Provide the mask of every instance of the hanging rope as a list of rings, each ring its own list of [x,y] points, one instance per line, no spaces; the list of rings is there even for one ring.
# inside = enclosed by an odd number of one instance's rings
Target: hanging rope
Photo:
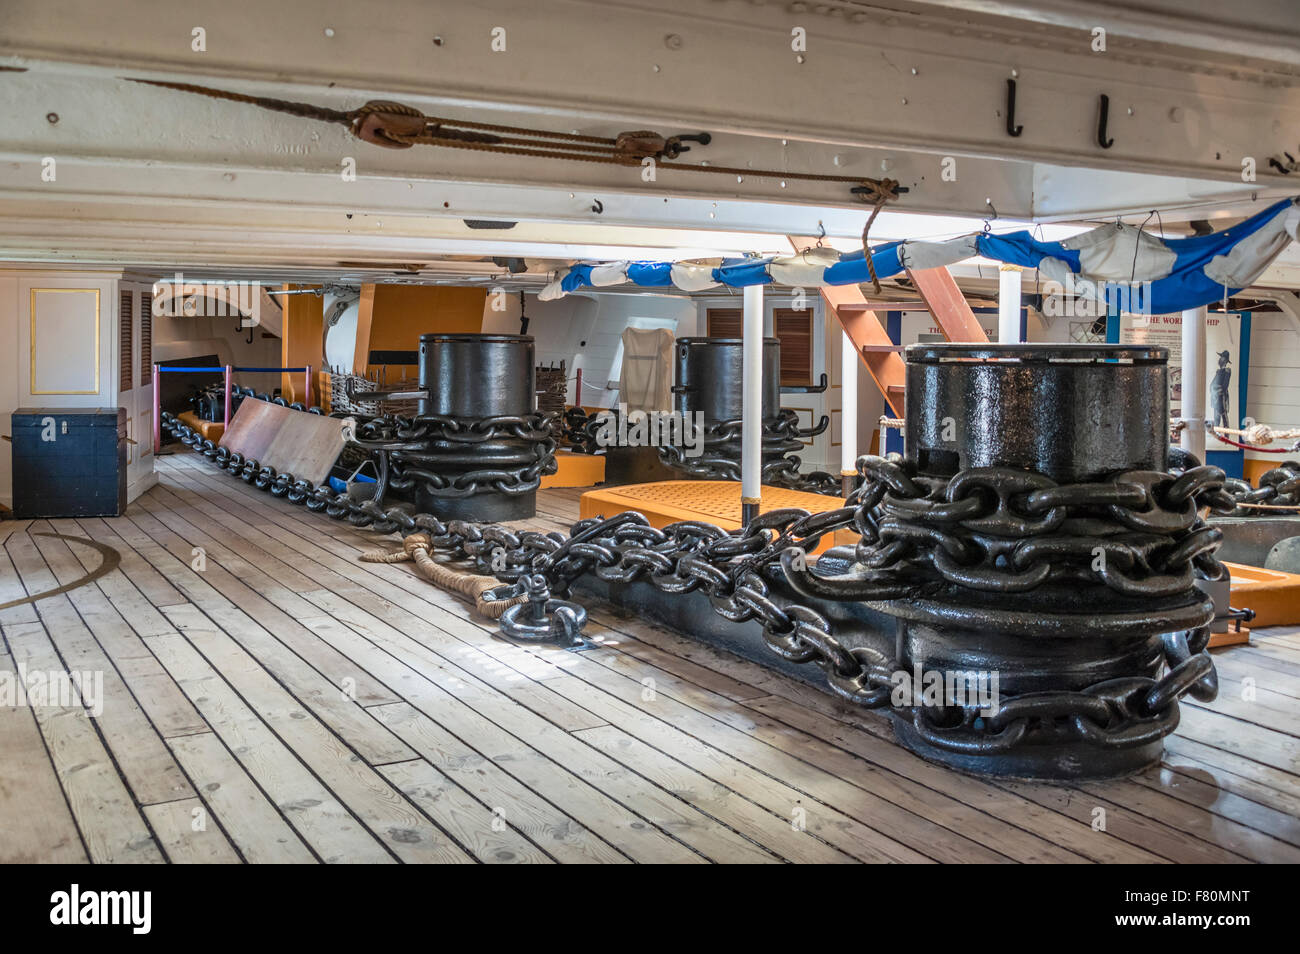
[[[862,244],[865,257],[874,292],[878,294],[881,292],[881,286],[874,264],[872,252],[868,241],[869,231],[884,203],[889,197],[889,193],[896,193],[898,183],[893,180],[884,180],[880,183],[873,209],[864,227],[862,235]]]
[[[417,532],[404,538],[402,549],[394,551],[375,550],[362,553],[360,559],[364,562],[392,564],[406,562],[414,562],[421,575],[439,588],[466,596],[474,600],[476,611],[489,619],[499,619],[509,607],[528,599],[523,595],[504,600],[484,600],[482,594],[502,584],[494,577],[459,571],[432,558],[429,535]]]
[[[895,180],[877,180],[865,177],[793,172],[673,162],[690,148],[686,143],[710,144],[710,134],[666,136],[647,130],[624,132],[612,138],[429,116],[405,104],[389,101],[372,101],[349,111],[184,83],[132,78],[128,81],[244,104],[308,119],[347,125],[352,134],[361,140],[388,148],[408,148],[417,144],[504,154],[638,167],[646,157],[655,159],[658,168],[723,175],[802,181],[852,183],[854,195],[875,205],[871,221],[882,205],[906,191]]]

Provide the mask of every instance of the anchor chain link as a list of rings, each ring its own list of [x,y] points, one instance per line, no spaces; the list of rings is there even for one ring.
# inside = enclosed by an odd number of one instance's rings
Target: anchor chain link
[[[1231,478],[1227,482],[1227,491],[1236,503],[1242,505],[1240,512],[1247,515],[1264,515],[1272,508],[1300,509],[1300,461],[1287,460],[1259,476],[1258,487],[1252,487],[1247,481]],[[1251,505],[1262,505],[1257,508]]]
[[[353,442],[364,450],[385,456],[388,487],[404,490],[416,487],[433,497],[462,498],[487,490],[513,496],[536,492],[543,477],[557,472],[558,464],[554,455],[556,445],[549,416],[537,412],[525,415],[497,415],[465,421],[451,416],[428,414],[410,418],[397,415],[376,418],[359,424]],[[509,459],[520,461],[513,467],[499,466],[474,469],[448,476],[436,470],[443,461],[472,455],[477,447],[500,441],[525,442],[510,448]]]

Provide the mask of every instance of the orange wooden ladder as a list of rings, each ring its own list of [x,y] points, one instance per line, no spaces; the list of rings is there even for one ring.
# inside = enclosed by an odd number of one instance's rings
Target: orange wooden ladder
[[[957,342],[988,342],[987,337],[948,269],[944,267],[908,270],[907,275],[918,294],[919,301],[869,301],[858,285],[822,286],[820,290],[822,298],[854,345],[895,417],[902,417],[904,404],[905,366],[900,354],[902,346],[894,344],[875,313],[885,311],[927,310],[934,316],[937,325],[947,340]],[[790,241],[797,251],[807,248],[816,240],[791,236]]]

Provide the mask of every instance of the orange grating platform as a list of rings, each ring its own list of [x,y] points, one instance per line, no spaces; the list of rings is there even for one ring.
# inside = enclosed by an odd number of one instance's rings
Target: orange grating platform
[[[653,527],[660,528],[680,521],[703,521],[730,531],[741,527],[741,508],[740,483],[733,481],[702,481],[680,480],[629,485],[586,492],[580,497],[580,517],[611,516],[628,511],[637,511],[645,515]],[[787,508],[799,508],[815,514],[837,509],[844,505],[842,498],[766,486],[762,486],[760,513]],[[828,533],[814,552],[821,552],[836,544]]]
[[[558,466],[557,473],[541,477],[540,488],[574,488],[594,486],[604,481],[606,458],[602,455],[583,454],[560,450],[555,453]]]

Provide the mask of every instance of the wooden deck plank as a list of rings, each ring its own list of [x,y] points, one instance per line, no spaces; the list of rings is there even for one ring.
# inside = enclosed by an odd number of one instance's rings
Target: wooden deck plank
[[[553,860],[537,846],[510,827],[502,812],[497,812],[475,800],[424,759],[417,759],[380,767],[381,773],[414,803],[421,806],[444,828],[455,835],[478,860],[487,863],[507,864],[522,863],[549,863]]]
[[[404,565],[359,563],[360,553],[398,542],[280,501],[216,470],[197,454],[159,458],[160,482],[118,518],[6,525],[0,534],[0,602],[80,576],[98,564],[99,553],[75,543],[30,536],[45,529],[107,543],[123,555],[120,569],[62,596],[0,610],[0,667],[29,659],[54,666],[101,667],[122,711],[102,725],[82,708],[0,711],[0,744],[34,767],[16,787],[0,765],[0,822],[45,805],[40,821],[0,851],[39,860],[304,861],[473,861],[503,863],[667,861],[903,861],[1288,862],[1300,860],[1300,637],[1264,631],[1248,647],[1216,654],[1224,689],[1213,704],[1188,703],[1161,765],[1123,781],[1054,786],[964,776],[923,760],[895,743],[888,718],[855,708],[805,683],[609,607],[593,606],[587,633],[601,645],[581,654],[507,642],[462,599],[433,587]],[[553,489],[539,494],[538,515],[519,526],[564,530],[577,519],[581,490]],[[159,759],[182,784],[171,798],[147,789],[141,767]],[[207,560],[201,573],[189,563],[197,545]]]
[[[171,630],[160,614],[155,622],[156,610],[128,583],[118,570],[97,581],[95,586],[85,586],[69,591],[67,597],[115,666],[132,695],[158,734],[164,738],[208,730],[206,724],[154,657],[128,619],[144,619],[143,633],[154,634]],[[86,546],[39,536],[33,540],[61,584],[77,577],[81,572],[98,566],[101,554]],[[121,606],[108,597],[108,593],[115,593]]]
[[[93,593],[88,586],[64,594],[45,598],[36,603],[53,654],[41,669],[93,674],[92,685],[103,697],[91,703],[100,708],[92,720],[139,805],[163,802],[194,795],[193,789],[107,652],[86,623],[87,619],[103,629],[110,621],[107,613],[82,617],[72,599],[81,602]],[[14,535],[5,544],[26,586],[33,592],[53,589],[60,581],[51,571],[40,546],[46,539],[27,535]],[[129,629],[111,634],[118,659],[144,664],[152,655]],[[80,576],[79,566],[63,575]],[[64,548],[68,561],[72,555]]]
[[[394,858],[296,754],[258,715],[192,645],[182,635],[162,635],[149,640],[158,658],[191,698],[227,748],[276,805],[285,818],[325,862],[392,863]],[[292,718],[293,709],[284,711],[285,719]]]
[[[524,708],[502,706],[509,700],[494,699],[491,689],[468,671],[454,666],[403,634],[399,630],[363,613],[355,612],[343,616],[347,623],[345,627],[330,627],[327,620],[310,620],[311,625],[339,640],[350,642],[353,654],[359,658],[364,654],[369,663],[384,672],[389,684],[429,712],[437,712],[442,721],[471,717],[471,713],[447,712],[451,696],[463,702],[472,692],[482,705],[497,709],[506,723],[518,720]],[[645,792],[625,790],[621,794],[654,806],[656,811],[666,811],[670,826],[683,826],[686,836],[707,843],[714,841],[707,831],[696,831],[688,808],[648,801]],[[511,730],[536,744],[535,737],[539,732],[553,744],[562,745],[561,736],[550,731],[555,727],[539,719],[529,724],[512,726]],[[357,630],[379,643],[395,659],[389,660],[372,654],[368,647],[357,647],[358,639],[349,630]],[[400,659],[409,663],[440,686],[445,692],[437,692],[432,686],[420,687],[411,668],[394,665]],[[617,771],[592,771],[591,776],[603,787],[617,789]],[[317,577],[345,590],[355,588],[345,577],[328,575],[330,571],[320,570]],[[528,686],[523,695],[536,699],[548,690]],[[612,806],[605,802],[591,803],[593,813],[608,812]],[[569,775],[559,762],[545,760],[554,772]],[[638,817],[630,817],[626,824],[634,831],[645,822]],[[588,716],[580,721],[582,728],[601,723]],[[571,709],[563,720],[572,726],[577,709]],[[288,559],[302,559],[301,555],[287,551],[282,554]],[[733,845],[731,850],[743,853],[749,850],[747,846]],[[383,612],[383,601],[377,601],[370,608]],[[445,642],[445,635],[430,626],[430,631]],[[563,702],[562,698],[542,699],[549,706],[552,701]],[[684,818],[673,817],[673,811],[683,813]],[[468,624],[480,636],[483,630]],[[326,603],[327,608],[336,609],[335,604]],[[412,616],[407,622],[419,624]],[[665,845],[659,844],[655,851],[661,851]],[[669,851],[676,855],[680,849],[674,848]]]
[[[564,805],[563,809],[528,783],[537,769],[525,763],[536,760],[532,751],[523,751],[505,762],[513,771],[509,772],[501,765],[477,751],[407,702],[374,708],[373,712],[442,772],[500,816],[557,861],[580,863],[627,863],[630,857],[573,818],[584,813],[583,788],[576,780],[561,781],[555,786],[544,786],[548,794]],[[622,840],[618,834],[611,834],[614,843]]]
[[[162,863],[163,855],[85,706],[78,697],[71,705],[49,704],[59,700],[45,699],[31,708],[90,861],[118,863]],[[40,624],[27,624],[21,631],[5,633],[15,666],[24,665],[29,673],[38,671],[49,674],[67,671],[49,636]]]
[[[0,864],[65,863],[85,862],[87,856],[33,710],[27,705],[0,704],[0,833]],[[16,682],[18,676],[12,656],[0,653],[0,672]]]
[[[266,577],[253,572],[246,578],[250,586],[257,588],[282,609],[292,610],[299,624],[307,627],[346,656],[349,652],[337,643],[348,638],[349,627],[374,642],[383,643],[388,632],[400,643],[403,635],[389,626],[378,630],[373,624],[379,619],[345,598],[361,594],[364,599],[365,591],[331,568],[316,564],[312,579],[293,570],[293,564],[304,560],[303,556],[272,537],[261,534],[243,537],[196,511],[192,497],[185,501],[176,496],[171,512],[183,516],[237,553],[249,566],[269,574],[275,571],[288,572],[300,577],[307,588],[293,593],[266,581]],[[572,706],[543,686],[524,680],[502,682],[498,687],[512,699],[531,698],[547,710],[548,718],[567,729],[586,728],[601,724],[584,711]],[[423,660],[443,669],[443,662],[429,657]],[[330,624],[334,621],[347,623],[343,629]],[[368,604],[374,609],[383,610],[383,603]]]
[[[220,828],[208,815],[207,807],[196,796],[171,802],[145,806],[144,811],[158,841],[170,862],[196,864],[239,864],[241,859]]]
[[[380,704],[398,699],[361,667],[337,653],[315,635],[282,612],[256,603],[259,596],[213,560],[201,573],[176,556],[178,550],[188,555],[191,548],[170,538],[168,548],[153,555],[160,568],[167,567],[194,605],[167,607],[162,610],[175,626],[177,617],[195,620],[190,610],[198,608],[203,618],[196,623],[201,631],[208,632],[207,620],[220,619],[219,629],[258,661],[303,704],[335,730],[372,765],[411,758],[414,754],[366,714],[361,704]],[[135,517],[153,533],[166,538],[170,534],[152,518]],[[316,663],[327,667],[328,675],[315,667]]]
[[[1264,765],[1244,757],[1175,734],[1166,739],[1166,764],[1181,772],[1202,776],[1208,773],[1214,777],[1216,786],[1227,791],[1234,791],[1260,803],[1300,816],[1300,788],[1294,775]]]
[[[120,571],[154,609],[171,605],[184,605],[189,601],[137,551],[141,546],[152,549],[155,545],[126,520],[116,519],[109,521],[103,518],[79,518],[72,522],[89,538],[116,547],[121,553]],[[139,507],[138,500],[128,508],[128,515]],[[146,617],[131,620],[137,627]],[[142,635],[153,635],[145,629],[136,628]],[[146,618],[156,621],[158,617],[154,614]]]
[[[801,827],[794,816],[785,818],[764,809],[755,803],[649,745],[610,725],[578,731],[579,736],[611,756],[627,764],[633,764],[660,787],[673,792],[712,817],[725,821],[750,838],[789,862],[826,864],[853,863],[855,858],[817,837],[808,835],[806,825]]]
[[[169,745],[193,782],[203,802],[220,822],[237,851],[250,863],[311,863],[316,860],[311,851],[288,823],[264,792],[213,731],[168,740]]]
[[[311,715],[305,703],[291,694],[231,638],[216,628],[194,608],[171,607],[166,611],[186,640],[225,678],[248,706],[285,742],[342,803],[357,815],[399,858],[408,861],[465,861],[469,857],[384,780],[364,759],[321,721]],[[401,751],[415,754],[403,743]]]
[[[239,621],[227,629],[256,648],[260,658],[276,662],[285,681],[304,680],[315,688],[327,683],[336,691],[348,680],[355,699],[366,705],[397,701],[381,684],[297,623],[293,616],[272,603],[245,581],[253,576],[268,584],[255,570],[200,531],[166,511],[170,519],[167,527],[151,513],[131,518],[172,556],[171,561],[159,556],[159,566],[165,565],[193,605],[221,613],[225,618]],[[196,569],[188,558],[196,547],[203,551],[203,570]],[[272,576],[269,585],[279,586]]]
[[[404,692],[447,725],[463,719],[483,719],[475,710],[448,709],[451,697],[463,702],[475,691],[480,705],[492,709],[505,727],[504,747],[520,747],[522,737],[535,747],[556,747],[567,755],[564,732],[545,719],[525,717],[526,709],[498,696],[474,674],[428,652],[426,647],[414,642],[395,627],[362,612],[343,615],[348,629],[360,630],[435,681],[443,689],[432,701],[428,697],[432,687],[413,689],[407,674],[399,673],[377,656],[366,657],[391,674],[390,685],[405,684]],[[610,813],[617,824],[611,837],[632,851],[652,851],[643,860],[698,860],[657,835],[646,842],[646,819],[640,815],[626,816],[614,807],[619,804],[640,804],[666,819],[665,824],[674,830],[676,838],[715,846],[727,836],[716,836],[696,819],[688,806],[658,800],[654,794],[626,784],[617,767],[586,764],[600,760],[597,752],[580,753],[577,761],[595,791],[586,800],[588,813],[605,820],[602,813]],[[563,791],[573,782],[564,759],[543,759],[531,767],[565,776],[558,781],[545,773],[534,785],[559,785]],[[346,592],[358,590],[357,586],[322,563],[316,577]],[[404,612],[398,622],[409,628],[425,626],[417,617]],[[492,736],[499,728],[479,721],[475,737]],[[394,609],[377,598],[366,607],[383,614]],[[435,628],[426,626],[433,642],[447,643],[446,634]],[[278,552],[288,560],[303,559],[302,554],[282,549]],[[750,847],[738,843],[726,847],[743,855]],[[335,639],[350,639],[345,630],[334,629]],[[462,620],[476,635],[484,636],[484,630]],[[338,569],[349,570],[352,564],[339,562]],[[586,717],[583,726],[599,724]],[[631,843],[624,842],[630,832],[636,836]],[[339,611],[339,604],[326,604],[329,609]],[[544,690],[532,689],[533,696]]]

